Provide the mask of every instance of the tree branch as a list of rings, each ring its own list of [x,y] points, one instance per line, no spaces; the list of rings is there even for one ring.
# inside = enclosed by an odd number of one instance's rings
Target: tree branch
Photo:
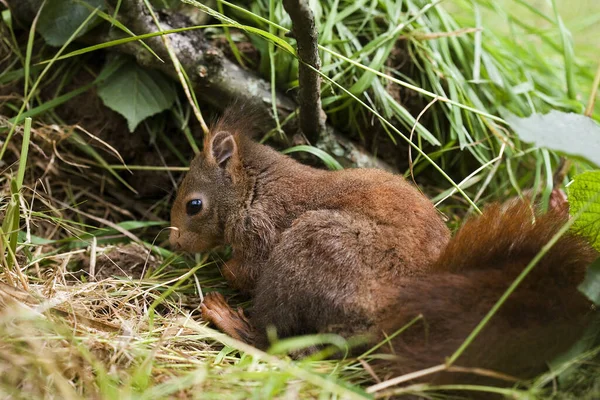
[[[226,58],[221,51],[206,40],[201,29],[169,35],[171,45],[183,68],[189,77],[196,93],[205,101],[220,109],[234,100],[242,100],[256,106],[268,116],[271,112],[272,106],[270,84],[251,71],[243,69]],[[321,139],[325,150],[333,154],[344,166],[363,167],[371,167],[394,171],[392,167],[372,155],[363,148],[329,128]],[[152,33],[158,29],[145,7],[143,0],[123,0],[118,15],[120,21],[136,34]],[[136,41],[110,48],[110,50],[133,56],[139,64],[147,68],[156,69],[177,80],[176,72],[170,62],[161,62]],[[14,18],[26,28],[30,25],[43,0],[4,0],[11,10]],[[109,29],[107,23],[102,25],[76,40],[91,46],[128,36],[114,27]],[[158,16],[163,30],[167,30],[192,25],[186,16],[176,13],[161,12]],[[285,118],[297,108],[295,102],[280,92],[276,93],[276,106],[281,117]],[[161,58],[168,61],[169,57],[163,42],[159,37],[144,40]],[[273,138],[286,145],[290,145],[288,140],[277,136]],[[107,0],[108,5],[115,6],[118,0]]]
[[[308,4],[308,0],[283,0],[284,9],[290,16],[292,23],[292,31],[290,36],[296,39],[298,55],[300,60],[299,67],[299,91],[298,100],[300,104],[300,128],[308,140],[314,144],[318,141],[320,134],[325,128],[325,115],[321,110],[320,87],[321,79],[316,71],[320,70],[320,60],[318,50],[318,34],[313,13]]]

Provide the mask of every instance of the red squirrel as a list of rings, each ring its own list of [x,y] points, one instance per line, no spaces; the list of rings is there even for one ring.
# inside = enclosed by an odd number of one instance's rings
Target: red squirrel
[[[380,370],[398,374],[437,365],[454,352],[529,262],[565,222],[568,215],[560,210],[537,216],[525,200],[487,207],[482,216],[470,219],[453,237],[430,201],[402,177],[379,170],[359,169],[328,171],[311,168],[251,139],[247,111],[243,106],[228,111],[205,138],[203,152],[195,157],[173,203],[171,242],[174,248],[196,253],[227,244],[233,248],[233,257],[221,270],[230,285],[249,294],[254,302],[249,316],[230,308],[221,294],[209,292],[201,307],[203,319],[212,323],[228,335],[263,349],[268,348],[267,328],[274,327],[278,338],[323,332],[337,333],[347,338],[362,334],[373,344],[398,330],[419,314],[424,319],[383,347],[391,348],[396,357],[381,363]],[[568,233],[559,240],[492,319],[458,362],[460,366],[486,368],[527,379],[543,371],[547,362],[574,342],[591,313],[590,302],[576,290],[587,267],[599,255],[581,238]]]

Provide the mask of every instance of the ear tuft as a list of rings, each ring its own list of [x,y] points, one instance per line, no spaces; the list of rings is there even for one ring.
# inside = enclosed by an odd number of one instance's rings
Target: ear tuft
[[[210,151],[217,164],[218,165],[223,168],[226,166],[228,161],[236,154],[237,150],[237,145],[233,136],[230,132],[224,131],[218,131],[211,139]]]
[[[227,131],[234,132],[238,135],[250,138],[255,138],[260,136],[275,126],[275,120],[271,115],[267,107],[265,107],[262,100],[246,101],[237,99],[227,106],[219,118],[211,124],[211,132]]]

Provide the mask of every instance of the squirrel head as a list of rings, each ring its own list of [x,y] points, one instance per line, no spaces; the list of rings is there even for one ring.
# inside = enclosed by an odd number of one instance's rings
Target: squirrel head
[[[239,148],[241,138],[237,131],[226,128],[220,121],[205,138],[203,151],[195,157],[191,164],[190,168],[178,190],[176,198],[171,211],[171,226],[175,229],[171,230],[170,239],[171,245],[177,249],[192,252],[204,251],[224,244],[226,220],[239,204],[240,188],[244,186],[244,177]]]
[[[251,182],[242,160],[244,153],[246,158],[263,158],[258,154],[246,154],[263,146],[253,142],[251,138],[272,124],[272,120],[262,107],[246,102],[236,101],[226,109],[219,120],[215,122],[204,139],[203,151],[194,158],[190,165],[190,169],[181,183],[171,210],[171,226],[170,243],[176,249],[192,252],[205,251],[225,244],[225,235],[228,222],[235,219],[243,208]]]

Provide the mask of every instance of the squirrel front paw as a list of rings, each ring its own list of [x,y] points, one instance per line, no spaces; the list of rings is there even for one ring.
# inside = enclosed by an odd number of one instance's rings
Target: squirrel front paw
[[[237,310],[232,309],[227,303],[223,295],[217,292],[211,292],[206,295],[201,306],[201,315],[204,320],[213,324],[220,330],[231,337],[249,344],[253,344],[254,331],[250,322],[244,313],[242,308],[238,306]]]

